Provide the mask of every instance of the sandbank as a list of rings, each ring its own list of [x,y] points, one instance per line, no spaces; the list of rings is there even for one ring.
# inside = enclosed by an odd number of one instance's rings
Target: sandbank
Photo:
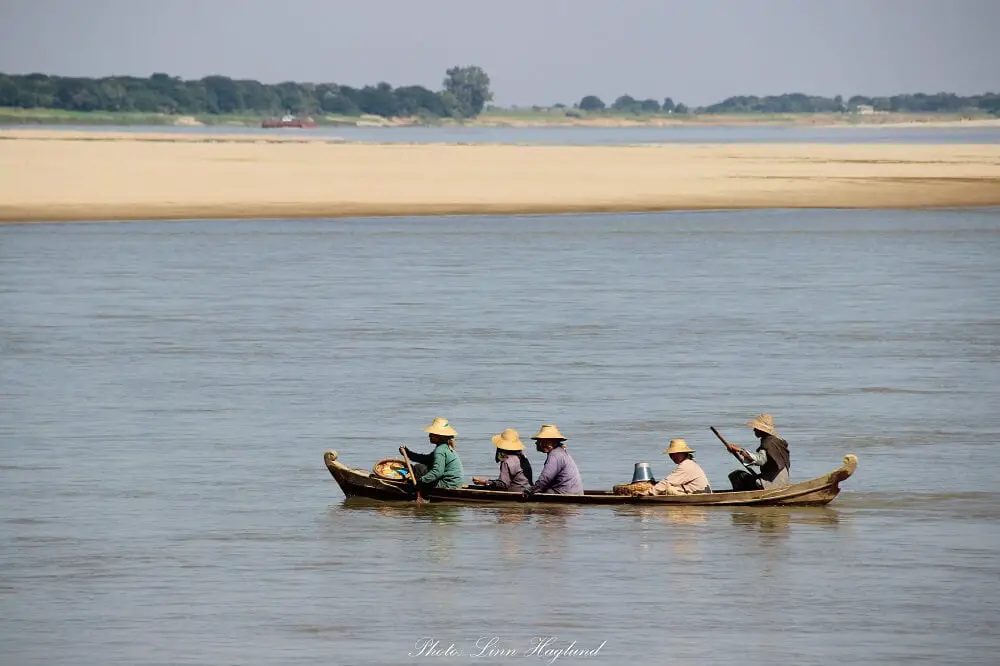
[[[438,144],[357,144],[310,137],[308,133],[269,136],[32,130],[0,130],[0,221],[333,217],[468,214],[511,214],[765,208],[898,208],[1000,206],[1000,145],[831,144],[682,144],[627,146],[450,145]]]

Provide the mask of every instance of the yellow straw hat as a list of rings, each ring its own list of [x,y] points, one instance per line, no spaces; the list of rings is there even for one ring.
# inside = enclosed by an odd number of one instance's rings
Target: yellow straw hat
[[[694,450],[689,447],[684,439],[672,439],[669,443],[668,449],[664,450],[664,454],[685,453],[694,453]]]
[[[497,448],[510,451],[522,451],[526,448],[520,439],[518,431],[513,429],[508,428],[501,433],[492,436],[491,441]]]
[[[430,425],[424,428],[424,431],[431,434],[454,437],[458,434],[451,426],[447,419],[438,417],[434,419]]]
[[[745,425],[751,428],[765,432],[774,436],[778,436],[774,424],[773,417],[769,414],[761,414],[749,421]]]
[[[552,424],[546,424],[541,426],[540,431],[535,435],[530,438],[536,440],[543,439],[549,439],[566,440],[567,438],[563,436],[556,425]]]

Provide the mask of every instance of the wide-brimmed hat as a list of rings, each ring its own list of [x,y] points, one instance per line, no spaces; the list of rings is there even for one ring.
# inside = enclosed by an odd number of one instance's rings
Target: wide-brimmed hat
[[[567,438],[563,436],[556,425],[552,424],[546,424],[541,426],[540,431],[535,435],[530,438],[535,440],[544,439],[566,440]]]
[[[744,424],[749,427],[772,435],[777,437],[777,432],[774,424],[773,417],[769,414],[761,414]]]
[[[431,424],[424,428],[424,431],[431,434],[454,437],[458,434],[451,426],[447,419],[439,417],[434,419]]]
[[[523,443],[520,439],[518,431],[513,429],[508,428],[501,433],[492,436],[491,441],[497,448],[510,451],[523,451],[525,447]]]
[[[672,439],[669,443],[668,447],[663,453],[669,455],[676,453],[694,453],[694,450],[689,447],[684,439]]]

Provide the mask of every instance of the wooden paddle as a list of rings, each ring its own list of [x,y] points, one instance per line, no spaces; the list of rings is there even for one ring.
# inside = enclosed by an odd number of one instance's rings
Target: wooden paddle
[[[746,470],[756,478],[758,477],[757,473],[752,470],[750,466],[746,463],[740,455],[735,452],[730,451],[735,458],[744,466]],[[714,426],[710,426],[710,429],[726,447],[731,446],[731,445]]]
[[[400,446],[399,451],[405,460],[410,479],[416,490],[416,502],[419,504],[423,502],[423,499],[420,492],[418,483],[413,470],[411,463],[404,446]]]

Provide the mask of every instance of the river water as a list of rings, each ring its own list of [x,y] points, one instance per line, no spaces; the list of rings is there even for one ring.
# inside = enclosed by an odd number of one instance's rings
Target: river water
[[[221,134],[258,135],[263,138],[288,137],[336,139],[353,142],[384,143],[513,144],[554,145],[635,145],[669,143],[826,143],[977,144],[1000,144],[1000,127],[982,126],[928,127],[924,126],[900,127],[859,126],[813,127],[806,126],[750,124],[726,126],[701,126],[695,125],[615,127],[516,127],[434,126],[398,127],[322,126],[308,130],[294,129],[275,130],[231,125],[189,126],[25,125],[3,127],[9,129],[35,129],[98,132],[150,132],[188,135]]]
[[[1000,211],[826,211],[818,210],[583,216],[80,224],[0,226],[0,660],[5,665],[83,666],[205,664],[600,663],[825,664],[858,663],[995,664],[1000,645],[1000,447]],[[436,415],[452,420],[467,476],[494,473],[489,435],[512,426],[528,437],[542,423],[558,423],[590,489],[628,481],[635,461],[650,461],[659,476],[669,469],[660,452],[671,437],[685,437],[717,488],[735,464],[709,432],[709,424],[746,446],[752,438],[741,422],[766,410],[791,444],[794,480],[821,475],[855,452],[860,468],[834,503],[824,509],[395,506],[345,500],[321,462],[324,450],[337,449],[346,463],[367,467],[403,443],[427,451],[423,427]]]

